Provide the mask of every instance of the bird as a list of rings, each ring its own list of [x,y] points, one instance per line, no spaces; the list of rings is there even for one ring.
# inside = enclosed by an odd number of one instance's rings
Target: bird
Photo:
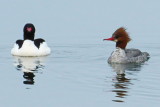
[[[50,54],[51,53],[51,49],[48,46],[44,39],[40,38],[36,39],[34,39],[35,35],[35,31],[36,31],[35,27],[32,23],[29,23],[25,24],[25,25],[23,29],[23,40],[20,39],[15,42],[13,48],[11,50],[11,54],[14,56],[24,56],[28,57],[41,56],[45,56]]]
[[[112,64],[113,63],[118,63],[122,64],[131,63],[143,63],[148,60],[150,56],[148,52],[142,52],[138,49],[130,48],[132,49],[126,49],[126,47],[129,41],[131,41],[131,39],[128,33],[127,31],[126,33],[126,28],[122,27],[118,28],[112,35],[113,36],[107,39],[103,39],[103,40],[107,40],[116,42],[116,49],[112,52],[110,57],[108,59],[108,63]]]

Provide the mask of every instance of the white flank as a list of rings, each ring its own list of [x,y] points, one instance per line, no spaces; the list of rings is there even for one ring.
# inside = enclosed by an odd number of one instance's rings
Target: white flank
[[[38,49],[35,45],[33,41],[29,40],[25,40],[23,43],[22,47],[19,49],[18,43],[17,45],[15,42],[14,46],[11,51],[11,54],[15,56],[45,56],[50,54],[51,52],[50,48],[47,46],[46,42],[44,42],[40,44],[40,48]]]

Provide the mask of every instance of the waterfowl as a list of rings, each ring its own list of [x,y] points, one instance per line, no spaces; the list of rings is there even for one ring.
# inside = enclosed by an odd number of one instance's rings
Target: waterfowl
[[[50,54],[51,53],[51,49],[48,46],[44,39],[40,38],[36,39],[34,39],[35,35],[35,32],[36,30],[33,24],[29,23],[28,23],[24,26],[23,31],[24,35],[23,36],[23,40],[17,40],[14,45],[11,51],[11,54],[15,56],[45,56]]]
[[[105,39],[103,40],[107,40],[116,42],[116,50],[112,52],[110,57],[108,59],[108,63],[142,63],[148,60],[149,56],[150,55],[146,52],[142,52],[138,49],[126,49],[127,44],[131,39],[128,33],[127,33],[125,28],[121,27],[119,28],[113,33],[111,38]]]

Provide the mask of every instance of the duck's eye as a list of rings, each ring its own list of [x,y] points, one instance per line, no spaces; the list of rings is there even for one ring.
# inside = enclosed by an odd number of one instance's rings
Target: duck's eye
[[[116,36],[115,35],[115,39],[118,39],[120,37]]]
[[[118,39],[119,37],[120,36],[115,36],[115,39]]]
[[[116,35],[115,38],[117,39],[121,37],[122,36]]]

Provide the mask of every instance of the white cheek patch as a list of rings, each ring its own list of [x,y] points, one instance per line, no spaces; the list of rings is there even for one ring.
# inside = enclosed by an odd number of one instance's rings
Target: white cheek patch
[[[118,42],[118,40],[116,39],[114,39],[114,42]]]

